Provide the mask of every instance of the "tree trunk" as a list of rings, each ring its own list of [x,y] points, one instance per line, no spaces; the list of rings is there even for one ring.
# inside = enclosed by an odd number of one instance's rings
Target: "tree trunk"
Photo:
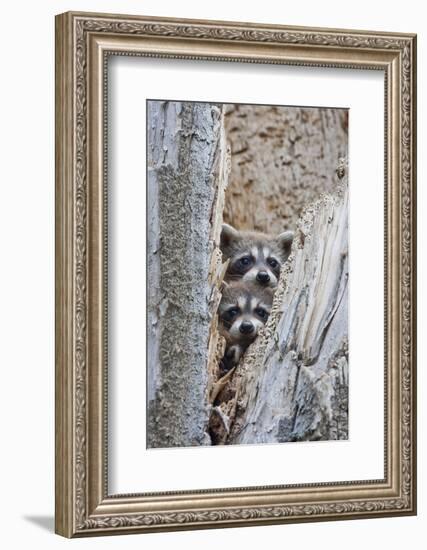
[[[229,429],[222,442],[229,444],[256,443],[273,443],[293,441],[348,439],[348,321],[347,317],[348,279],[348,217],[347,190],[345,184],[336,196],[325,196],[305,211],[299,222],[292,254],[282,274],[275,297],[272,314],[263,332],[249,349],[243,362],[236,371],[231,383],[232,399],[221,405],[222,415],[227,417]]]
[[[255,229],[276,235],[287,228],[297,230],[292,255],[282,273],[268,324],[232,374],[216,383],[210,423],[212,441],[216,444],[273,443],[289,441],[323,439],[348,439],[348,324],[347,320],[348,236],[348,215],[346,166],[339,160],[348,156],[348,113],[344,109],[235,105],[227,105],[225,121],[226,133],[231,145],[231,169],[223,220],[240,229]]]
[[[221,225],[225,186],[227,181],[228,167],[222,108],[212,104],[149,101],[148,106],[148,193],[147,224],[148,292],[147,319],[148,373],[147,390],[148,406],[147,441],[148,447],[166,447],[210,444],[207,427],[209,413],[208,394],[208,374],[212,368],[209,360],[219,344],[211,323],[218,303],[221,274],[218,246]]]

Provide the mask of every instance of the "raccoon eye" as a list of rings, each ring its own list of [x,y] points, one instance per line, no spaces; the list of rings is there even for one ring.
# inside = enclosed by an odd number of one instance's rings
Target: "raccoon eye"
[[[245,267],[249,265],[250,264],[252,260],[250,256],[246,256],[244,257],[243,257],[238,260],[240,265]]]
[[[256,316],[257,314],[260,318],[265,319],[268,317],[268,313],[265,309],[261,308],[256,308],[255,310]]]
[[[233,318],[238,314],[239,310],[236,308],[232,308],[227,311],[227,315],[229,318]]]
[[[269,258],[267,261],[270,266],[274,269],[274,268],[278,267],[279,263],[276,259],[272,258]]]

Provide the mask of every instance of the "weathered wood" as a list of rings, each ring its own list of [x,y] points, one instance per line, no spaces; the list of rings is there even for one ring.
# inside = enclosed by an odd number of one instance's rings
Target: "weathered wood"
[[[348,439],[348,314],[347,310],[348,288],[348,205],[347,190],[344,186],[336,196],[325,196],[305,211],[299,222],[291,256],[282,273],[270,318],[264,330],[249,349],[243,362],[236,370],[232,384],[235,395],[230,401],[221,405],[222,412],[231,427],[225,440],[226,444],[251,443],[273,443],[290,441]]]
[[[167,102],[149,102],[148,157],[148,408],[147,441],[149,447],[276,442],[321,439],[345,439],[348,435],[348,338],[347,315],[348,239],[346,182],[339,186],[335,170],[340,152],[346,153],[346,113],[315,109],[287,109],[284,114],[267,107],[256,107],[249,124],[252,130],[256,122],[269,128],[252,134],[246,150],[234,151],[231,162],[233,184],[224,205],[230,163],[222,107],[210,104]],[[237,226],[278,232],[289,226],[295,229],[296,219],[304,207],[291,257],[282,274],[269,322],[236,369],[220,381],[218,365],[224,351],[224,340],[218,335],[216,311],[221,297],[220,289],[225,270],[218,247],[223,218]],[[292,168],[293,179],[285,181],[284,172],[276,168],[274,176],[266,165],[270,146],[270,162],[280,150],[279,126],[283,123],[287,130],[288,156],[283,166]],[[259,175],[248,184],[238,180],[249,171]],[[308,204],[324,190],[331,192],[307,208]],[[252,151],[250,159],[240,164],[246,151]],[[270,115],[276,117],[276,131],[271,124]],[[243,137],[231,137],[232,147]],[[247,107],[235,106],[236,112],[241,114]],[[228,139],[233,134],[228,125]],[[254,153],[257,146],[259,159]]]
[[[228,171],[222,108],[214,104],[150,101],[148,105],[148,215],[147,226],[148,288],[147,321],[148,369],[147,396],[148,400],[147,443],[149,447],[188,446],[210,444],[207,426],[210,408],[208,397],[208,371],[209,355],[219,342],[211,323],[219,299],[220,259],[217,249],[222,218],[222,207]]]
[[[347,157],[348,137],[348,112],[344,109],[247,105],[232,104],[227,106],[225,121],[227,137],[231,145],[231,170],[224,214],[224,221],[240,229],[258,230],[279,235],[284,229],[293,229],[304,208],[318,199],[322,193],[334,193],[333,171],[340,157]]]

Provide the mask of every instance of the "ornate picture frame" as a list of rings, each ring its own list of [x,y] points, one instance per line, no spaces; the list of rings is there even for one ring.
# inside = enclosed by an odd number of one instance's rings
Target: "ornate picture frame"
[[[56,17],[56,499],[56,533],[68,537],[271,524],[280,523],[408,515],[416,514],[416,36],[409,34],[307,28],[228,22],[187,20],[69,12]],[[254,63],[265,63],[317,67],[383,70],[385,79],[384,115],[386,137],[384,147],[386,203],[385,213],[386,287],[385,331],[386,335],[384,479],[291,485],[120,495],[109,495],[107,469],[107,388],[106,289],[105,271],[107,259],[105,219],[107,60],[110,55],[175,58]]]

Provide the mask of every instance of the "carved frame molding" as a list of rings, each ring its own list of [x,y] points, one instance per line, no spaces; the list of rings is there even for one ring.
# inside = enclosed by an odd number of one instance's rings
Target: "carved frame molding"
[[[243,23],[183,20],[69,12],[56,17],[56,408],[56,532],[66,537],[152,531],[400,515],[416,514],[416,377],[416,261],[415,126],[416,104],[416,39],[415,35],[260,25]],[[106,261],[104,196],[106,173],[106,58],[112,54],[238,62],[295,64],[302,66],[364,68],[385,71],[386,253],[387,292],[386,301],[386,420],[385,479],[357,482],[176,492],[138,495],[108,495],[106,475],[106,446],[105,297],[104,270]]]

